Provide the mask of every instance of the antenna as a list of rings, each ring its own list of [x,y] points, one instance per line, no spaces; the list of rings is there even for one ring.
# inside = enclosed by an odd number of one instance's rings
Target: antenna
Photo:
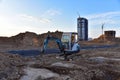
[[[101,27],[102,29],[102,34],[103,36],[103,31],[105,23],[103,23]]]
[[[78,11],[77,14],[79,17],[80,19],[80,15]]]
[[[102,23],[101,30],[102,28],[102,39],[104,40],[103,32],[105,23]]]

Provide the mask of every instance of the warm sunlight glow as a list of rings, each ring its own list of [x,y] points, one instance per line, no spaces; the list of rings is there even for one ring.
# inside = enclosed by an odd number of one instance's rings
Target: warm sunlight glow
[[[97,36],[101,35],[101,27],[102,23],[105,23],[104,30],[114,30],[118,33],[115,35],[120,36],[119,26],[120,26],[120,9],[119,7],[120,3],[116,0],[112,1],[112,0],[108,2],[109,1],[106,1],[102,0],[98,2],[96,1],[92,2],[86,1],[69,1],[71,2],[63,1],[62,2],[60,1],[59,3],[54,0],[50,1],[53,3],[46,3],[47,0],[43,1],[32,1],[34,0],[28,1],[30,0],[22,1],[15,1],[5,0],[1,0],[0,3],[0,36],[8,36],[15,35],[21,32],[29,31],[34,32],[40,34],[40,33],[44,33],[50,31],[56,31],[56,30],[68,32],[77,31],[77,19],[78,17],[77,12],[79,12],[80,16],[82,16],[88,19],[89,24],[88,26],[89,30],[88,31],[89,37],[99,37]],[[95,4],[98,6],[97,9],[94,9],[95,6],[96,8]],[[75,6],[71,6],[71,4],[74,5]],[[110,6],[113,5],[115,6]],[[70,4],[68,4],[69,2]],[[102,7],[101,5],[102,3]],[[37,5],[34,5],[35,4]],[[64,6],[61,6],[62,5]]]

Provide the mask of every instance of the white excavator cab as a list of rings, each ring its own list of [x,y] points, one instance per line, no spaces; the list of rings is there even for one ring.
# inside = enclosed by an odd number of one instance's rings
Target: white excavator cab
[[[72,50],[72,47],[75,42],[79,40],[77,40],[78,38],[78,33],[74,32],[64,32],[62,35],[62,36],[61,40],[66,50]]]

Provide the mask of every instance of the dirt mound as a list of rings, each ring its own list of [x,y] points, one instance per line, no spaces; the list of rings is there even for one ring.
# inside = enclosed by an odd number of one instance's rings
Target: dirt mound
[[[120,38],[117,38],[117,37],[113,39],[105,39],[105,37],[106,36],[103,35],[99,36],[99,37],[89,41],[81,41],[78,43],[82,46],[80,47],[93,46],[98,46],[111,45],[120,45]]]
[[[110,44],[120,44],[120,38],[119,37],[111,38],[106,38],[105,35],[103,35],[99,36],[99,37],[94,39],[94,40],[91,41],[96,43],[97,42],[101,43],[105,43],[109,45]]]
[[[20,33],[17,35],[10,37],[0,37],[0,43],[1,45],[0,46],[2,49],[7,48],[24,48],[22,49],[31,48],[35,48],[42,47],[43,46],[43,42],[45,38],[49,35],[56,37],[60,39],[61,39],[62,33],[62,32],[57,31],[55,32],[50,32],[38,35],[38,34],[31,32]],[[50,47],[55,45],[52,44],[55,43],[56,46],[56,43],[55,42],[50,42]]]
[[[59,39],[61,39],[62,35],[63,32],[57,31],[55,32],[50,32],[39,35],[39,40],[38,38],[39,42],[39,44],[42,48],[44,40],[48,35],[50,35]],[[48,45],[48,47],[58,47],[55,41],[50,41]]]

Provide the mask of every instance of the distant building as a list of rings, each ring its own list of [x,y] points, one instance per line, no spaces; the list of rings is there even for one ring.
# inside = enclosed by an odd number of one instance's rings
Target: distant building
[[[82,18],[80,17],[78,18],[77,19],[77,28],[78,36],[78,40],[86,40],[84,41],[88,40],[88,20],[86,18]]]
[[[105,36],[105,40],[114,40],[115,39],[116,31],[110,30],[112,31],[104,31]]]

